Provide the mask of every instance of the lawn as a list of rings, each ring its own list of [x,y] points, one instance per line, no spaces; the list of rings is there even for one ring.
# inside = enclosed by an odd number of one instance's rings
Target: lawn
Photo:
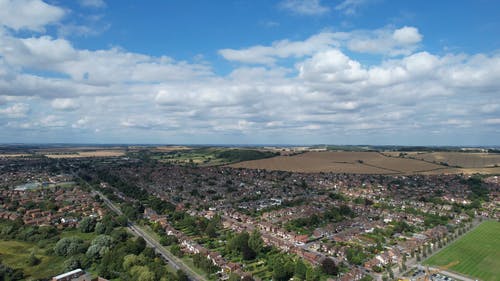
[[[0,241],[0,257],[3,263],[13,268],[22,268],[26,275],[28,275],[27,280],[34,280],[44,278],[49,278],[61,273],[63,271],[64,265],[63,267],[64,258],[45,255],[45,250],[38,247],[33,243],[14,241],[11,240],[7,241]],[[32,251],[34,251],[36,256],[41,259],[40,264],[31,267],[27,266],[26,262]]]
[[[500,281],[500,222],[492,221],[486,221],[473,230],[462,237],[435,255],[426,260],[424,263],[433,266],[445,266],[453,263],[457,263],[448,269],[449,270],[486,281]]]

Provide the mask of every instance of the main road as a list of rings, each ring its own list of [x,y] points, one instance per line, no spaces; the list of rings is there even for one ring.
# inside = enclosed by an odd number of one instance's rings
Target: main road
[[[153,237],[139,227],[132,221],[128,221],[128,227],[131,232],[135,235],[143,238],[149,246],[150,246],[166,260],[171,266],[177,270],[180,269],[186,273],[190,280],[197,281],[207,281],[207,279],[194,271],[190,268],[181,260],[172,254],[167,250]],[[104,202],[110,209],[119,215],[123,215],[122,211],[118,207],[99,191],[94,191]]]

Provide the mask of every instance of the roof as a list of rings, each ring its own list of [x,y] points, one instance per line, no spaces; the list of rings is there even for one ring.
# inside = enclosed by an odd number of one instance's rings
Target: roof
[[[71,271],[70,271],[59,275],[54,277],[55,279],[59,279],[70,276],[77,273],[83,272],[83,270],[81,269],[76,269]]]

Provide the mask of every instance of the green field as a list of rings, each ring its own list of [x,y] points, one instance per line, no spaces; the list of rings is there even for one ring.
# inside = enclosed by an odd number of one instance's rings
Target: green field
[[[488,281],[500,281],[500,222],[490,221],[486,221],[473,230],[462,237],[435,255],[426,260],[424,263],[433,266],[445,266],[454,263],[458,263],[447,270]]]
[[[42,278],[49,278],[63,272],[64,266],[63,267],[64,258],[60,257],[45,255],[45,250],[38,247],[33,243],[8,240],[10,241],[0,241],[0,257],[3,263],[13,268],[22,268],[27,276],[27,280],[34,280]],[[41,259],[40,265],[32,266],[27,266],[26,262],[32,251],[35,251],[37,257]]]
[[[276,153],[268,151],[262,151],[251,149],[216,148],[197,148],[197,149],[177,151],[166,153],[157,153],[152,158],[161,162],[177,164],[183,164],[203,166],[209,166],[222,165],[244,161],[262,159],[276,156]]]

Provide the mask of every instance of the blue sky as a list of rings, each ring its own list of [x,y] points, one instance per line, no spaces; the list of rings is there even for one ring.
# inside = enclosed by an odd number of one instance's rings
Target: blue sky
[[[23,0],[0,0],[0,142],[153,143],[317,144],[497,145],[500,138],[500,3],[496,1],[410,1],[364,0],[199,1]]]

